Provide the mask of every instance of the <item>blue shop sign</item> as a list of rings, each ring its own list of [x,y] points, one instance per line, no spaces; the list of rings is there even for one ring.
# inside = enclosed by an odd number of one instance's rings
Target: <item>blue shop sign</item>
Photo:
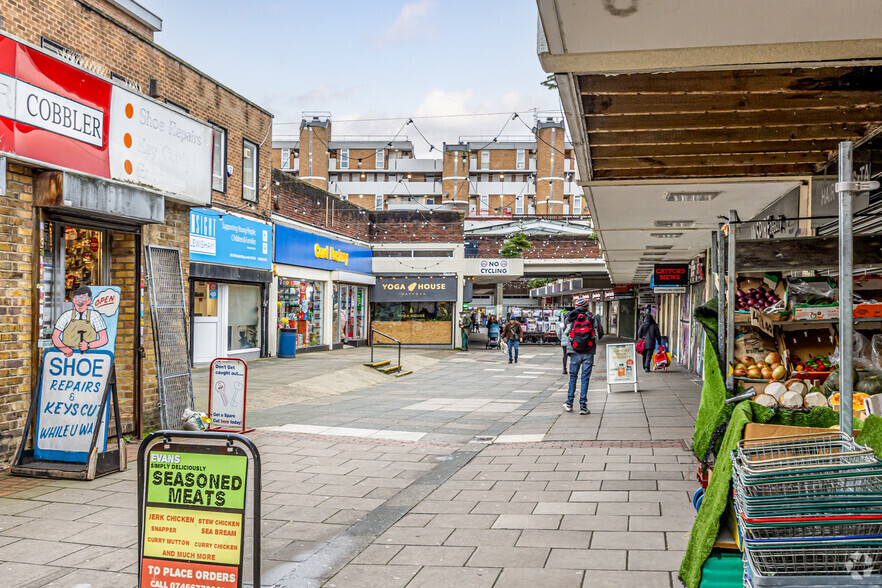
[[[193,208],[190,212],[190,261],[204,262],[268,270],[272,268],[272,253],[270,249],[272,241],[272,225],[206,209]]]
[[[368,274],[372,273],[372,249],[320,236],[277,224],[275,232],[275,263],[329,270],[340,270]]]

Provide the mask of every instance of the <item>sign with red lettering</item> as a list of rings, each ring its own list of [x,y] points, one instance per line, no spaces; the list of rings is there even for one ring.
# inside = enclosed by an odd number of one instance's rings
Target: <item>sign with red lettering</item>
[[[689,283],[689,263],[683,263],[681,264],[655,264],[651,283],[651,287],[686,287]]]
[[[146,482],[140,562],[140,588],[198,586],[202,588],[242,588],[242,552],[245,530],[245,503],[248,462],[246,453],[237,447],[166,443],[154,446],[148,453]]]

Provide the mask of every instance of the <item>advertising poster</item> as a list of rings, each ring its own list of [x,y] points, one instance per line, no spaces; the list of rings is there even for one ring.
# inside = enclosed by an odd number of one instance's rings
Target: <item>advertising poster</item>
[[[607,344],[607,365],[608,373],[607,375],[608,385],[626,384],[632,385],[637,383],[636,368],[636,354],[635,343],[612,344]]]
[[[140,588],[198,586],[202,588],[240,588],[242,584],[242,552],[245,530],[245,506],[248,457],[240,448],[178,444],[172,443],[151,448],[147,458],[148,465],[140,573]]]
[[[247,365],[245,361],[237,358],[218,358],[212,361],[210,368],[210,378],[209,415],[211,423],[211,430],[233,431],[240,432],[245,431],[245,416],[247,381]]]
[[[106,452],[109,411],[107,388],[113,364],[121,290],[113,286],[84,286],[75,290],[71,301],[73,308],[61,314],[54,325],[52,339],[53,347],[45,350],[42,357],[42,374],[38,390],[34,457],[39,460],[86,462],[95,430],[98,426],[97,449]],[[102,401],[105,405],[103,418],[99,424],[98,418]]]

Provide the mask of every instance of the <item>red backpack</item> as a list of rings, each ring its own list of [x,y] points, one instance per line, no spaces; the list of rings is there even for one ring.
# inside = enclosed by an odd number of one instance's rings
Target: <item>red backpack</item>
[[[571,329],[570,334],[573,350],[579,353],[588,353],[594,350],[596,334],[594,326],[590,316],[581,312],[576,318]]]

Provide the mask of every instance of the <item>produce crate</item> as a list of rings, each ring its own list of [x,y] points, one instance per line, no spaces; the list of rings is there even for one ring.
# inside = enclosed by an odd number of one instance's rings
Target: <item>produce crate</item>
[[[854,317],[859,318],[874,318],[878,317],[882,318],[882,304],[870,303],[863,304],[854,305]]]
[[[816,326],[812,325],[803,329],[782,331],[777,334],[778,343],[784,364],[794,377],[798,377],[794,372],[795,364],[792,358],[797,355],[802,361],[808,361],[810,357],[822,355],[830,355],[835,349],[838,342],[832,325]],[[814,372],[819,377],[825,377],[830,373]]]
[[[820,321],[838,319],[839,315],[839,305],[808,306],[800,305],[792,307],[792,314],[793,320],[816,320]]]

